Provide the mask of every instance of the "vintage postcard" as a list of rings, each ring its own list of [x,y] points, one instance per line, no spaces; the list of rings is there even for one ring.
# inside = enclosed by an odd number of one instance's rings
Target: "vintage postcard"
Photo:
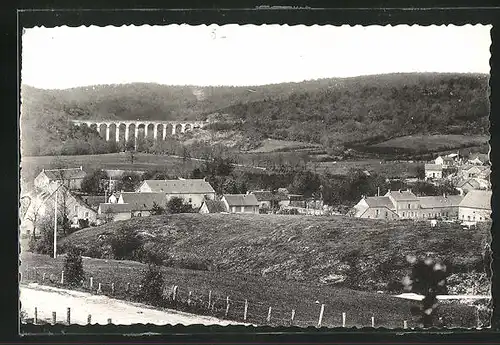
[[[206,25],[39,27],[24,28],[22,36],[20,139],[21,154],[20,235],[20,325],[65,324],[230,325],[412,329],[441,328],[488,328],[491,321],[490,263],[491,195],[489,151],[489,91],[490,25],[444,26],[340,26],[236,25]]]

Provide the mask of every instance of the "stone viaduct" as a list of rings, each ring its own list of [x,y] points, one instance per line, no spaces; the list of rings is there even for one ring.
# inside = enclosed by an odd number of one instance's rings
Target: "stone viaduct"
[[[151,137],[156,141],[160,136],[164,141],[167,135],[174,135],[177,133],[184,133],[192,130],[196,128],[202,128],[208,123],[203,121],[138,121],[106,120],[71,120],[72,123],[79,126],[84,125],[97,130],[108,142],[113,135],[117,143],[124,138],[127,140],[134,139],[136,140],[139,136],[139,131],[142,127],[145,138]]]

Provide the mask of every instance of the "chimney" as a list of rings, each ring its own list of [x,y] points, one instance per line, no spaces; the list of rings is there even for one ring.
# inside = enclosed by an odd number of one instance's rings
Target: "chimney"
[[[401,193],[401,189],[398,189],[398,192]]]
[[[83,169],[83,167],[81,165],[80,168],[81,172]]]

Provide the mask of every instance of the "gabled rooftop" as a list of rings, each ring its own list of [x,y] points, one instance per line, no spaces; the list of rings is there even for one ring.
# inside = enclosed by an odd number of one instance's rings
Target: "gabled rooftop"
[[[42,174],[43,172],[51,181],[56,180],[82,179],[86,176],[86,172],[82,170],[82,166],[78,168],[53,169],[46,169],[42,170]]]
[[[203,179],[187,179],[183,180],[146,180],[142,183],[148,185],[152,192],[172,194],[204,194],[215,193],[215,191],[209,183]]]
[[[224,194],[223,196],[226,200],[229,206],[259,206],[259,203],[255,195],[251,194]]]
[[[465,196],[461,202],[459,206],[462,207],[474,208],[478,209],[491,210],[491,201],[492,191],[474,190],[470,190]]]

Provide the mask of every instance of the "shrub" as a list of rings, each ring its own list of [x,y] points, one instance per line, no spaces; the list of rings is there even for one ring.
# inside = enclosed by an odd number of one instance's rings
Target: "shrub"
[[[71,286],[79,286],[84,278],[83,262],[82,261],[81,251],[75,247],[70,247],[67,252],[67,255],[64,262],[64,270],[65,276],[67,283]]]
[[[142,303],[143,302],[150,304],[154,306],[158,306],[162,305],[163,299],[163,288],[164,280],[163,273],[160,266],[153,264],[149,264],[148,267],[141,280],[141,287],[138,293],[138,297]]]
[[[130,228],[126,227],[122,227],[117,230],[117,232],[110,236],[110,243],[112,252],[114,258],[119,260],[124,259],[134,259],[137,255],[142,246],[142,242],[136,231]]]

